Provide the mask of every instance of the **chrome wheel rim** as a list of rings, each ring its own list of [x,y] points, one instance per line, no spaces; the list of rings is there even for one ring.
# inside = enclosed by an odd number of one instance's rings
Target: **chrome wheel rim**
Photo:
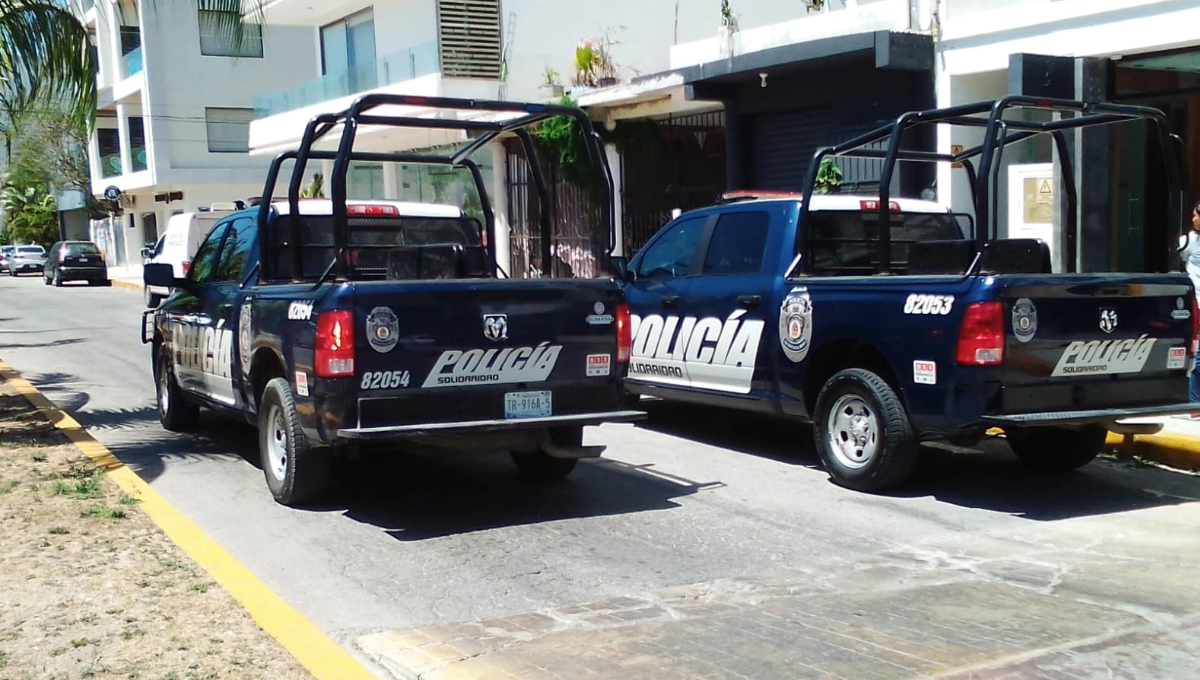
[[[268,456],[268,465],[271,473],[277,480],[282,481],[286,478],[287,468],[287,431],[281,411],[278,407],[272,407],[268,421],[266,448]]]
[[[838,462],[849,468],[860,469],[870,464],[875,456],[879,445],[880,435],[879,418],[864,398],[849,393],[840,397],[835,403],[828,416],[828,437],[830,447]]]
[[[162,369],[159,374],[159,387],[158,402],[161,415],[168,414],[170,405],[169,382],[170,371],[168,363],[164,362]]]

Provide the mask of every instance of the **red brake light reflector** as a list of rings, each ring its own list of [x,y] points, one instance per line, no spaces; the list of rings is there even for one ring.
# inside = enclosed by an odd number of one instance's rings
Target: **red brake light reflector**
[[[862,200],[860,203],[860,209],[864,211],[878,211],[880,208],[880,201],[876,200]],[[900,206],[898,202],[894,201],[888,201],[888,207],[890,211],[900,211]]]
[[[399,211],[396,206],[386,205],[371,205],[356,204],[347,206],[347,214],[354,215],[383,216],[399,216]]]
[[[354,376],[355,371],[354,324],[352,310],[328,310],[320,313],[317,320],[315,344],[315,372],[318,377],[328,378]]]
[[[961,323],[956,354],[957,364],[972,366],[993,366],[1003,363],[1005,339],[1004,306],[1002,302],[976,302],[966,309]]]
[[[616,318],[615,322],[617,335],[617,363],[628,363],[630,359],[632,343],[631,314],[628,304],[618,304],[616,310]]]

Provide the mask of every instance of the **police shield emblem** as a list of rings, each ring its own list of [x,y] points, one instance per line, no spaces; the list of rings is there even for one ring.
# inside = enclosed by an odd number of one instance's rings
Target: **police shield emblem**
[[[810,348],[812,329],[812,300],[806,288],[800,287],[792,290],[783,302],[780,311],[779,333],[782,350],[790,361],[799,362],[805,359]]]
[[[366,318],[367,340],[371,347],[379,353],[388,353],[398,344],[398,318],[389,307],[375,307]]]
[[[1116,311],[1110,308],[1102,308],[1100,311],[1099,328],[1105,333],[1112,333],[1118,325],[1118,317]]]
[[[493,341],[507,340],[507,335],[508,327],[506,314],[486,314],[483,316],[484,326],[484,337]]]
[[[1026,343],[1033,339],[1037,330],[1037,311],[1032,301],[1027,298],[1020,298],[1014,305],[1012,311],[1012,322],[1014,335],[1019,342]]]

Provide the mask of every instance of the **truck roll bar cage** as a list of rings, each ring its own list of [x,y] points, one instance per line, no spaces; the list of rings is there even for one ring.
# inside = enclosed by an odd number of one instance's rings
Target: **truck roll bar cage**
[[[259,252],[265,254],[270,246],[266,228],[271,214],[273,193],[284,161],[295,161],[287,190],[290,234],[293,281],[299,283],[303,280],[301,241],[300,193],[309,160],[333,160],[334,165],[329,182],[333,214],[334,260],[330,267],[337,280],[346,280],[348,274],[345,254],[348,240],[347,194],[346,181],[351,161],[392,162],[439,165],[470,170],[484,213],[488,255],[497,271],[506,275],[498,266],[495,254],[495,218],[479,167],[468,157],[500,136],[511,132],[519,140],[529,164],[535,192],[540,203],[541,260],[543,273],[552,260],[549,192],[528,127],[557,116],[569,116],[581,126],[590,161],[602,174],[601,221],[608,230],[609,257],[616,246],[613,199],[614,183],[603,142],[585,111],[577,107],[555,104],[527,103],[489,100],[385,94],[366,94],[356,99],[344,112],[316,115],[308,122],[297,150],[280,153],[271,161],[258,214]],[[373,153],[353,151],[358,130],[361,125],[431,129],[460,130],[479,134],[451,155],[429,155],[413,153]],[[446,111],[469,111],[522,114],[504,121],[371,114],[382,106],[407,106]],[[313,150],[313,145],[339,125],[343,127],[336,151]],[[273,279],[271,258],[261,257],[259,282]]]
[[[890,188],[897,161],[961,163],[967,174],[971,188],[976,220],[973,236],[978,253],[982,253],[988,240],[998,235],[998,178],[1005,148],[1041,134],[1051,134],[1058,156],[1066,197],[1061,214],[1062,264],[1066,272],[1076,272],[1078,198],[1074,180],[1074,171],[1066,131],[1141,119],[1151,121],[1155,126],[1167,168],[1168,216],[1182,229],[1184,213],[1183,185],[1186,174],[1184,145],[1180,136],[1170,131],[1170,124],[1163,111],[1153,107],[1011,95],[1000,99],[937,109],[904,113],[893,122],[835,146],[823,148],[815,152],[805,180],[801,209],[799,234],[809,234],[806,224],[810,202],[821,162],[828,157],[883,159],[879,195],[880,232],[878,251],[881,273],[892,274],[890,220]],[[930,123],[985,128],[983,143],[955,154],[901,149],[903,133]],[[1053,111],[1072,114],[1070,118],[1041,122],[1002,119],[1006,111],[1019,109]],[[866,147],[888,140],[886,150]]]

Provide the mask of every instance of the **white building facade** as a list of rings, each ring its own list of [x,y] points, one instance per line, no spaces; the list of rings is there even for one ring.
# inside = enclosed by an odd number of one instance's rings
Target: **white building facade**
[[[93,36],[98,62],[98,122],[88,150],[93,190],[99,197],[112,187],[119,193],[112,218],[91,223],[92,238],[104,248],[111,267],[137,270],[141,265],[141,248],[154,243],[171,215],[217,204],[249,199],[261,194],[268,160],[249,155],[249,126],[254,114],[254,95],[304,79],[295,64],[311,62],[317,49],[310,32],[286,27],[253,27],[240,44],[221,35],[213,15],[203,9],[204,3],[121,0],[71,0]]]
[[[1200,43],[1200,3],[1155,0],[941,0],[941,26],[936,71],[939,107],[997,98],[1022,90],[1020,58],[1059,57],[1040,61],[1034,71],[1051,91],[1038,93],[1148,105],[1164,110],[1187,146],[1187,162],[1192,174],[1184,204],[1200,199]],[[1075,142],[1076,184],[1082,203],[1078,261],[1082,270],[1153,270],[1172,263],[1168,262],[1173,236],[1185,225],[1167,224],[1157,143],[1136,125],[1122,124],[1107,131],[1089,132]],[[1014,196],[1022,187],[1007,185],[1013,165],[1037,166],[1057,161],[1050,144],[1027,145],[1006,156],[1000,179],[999,227],[1002,234],[1021,222]],[[963,210],[969,205],[969,192],[962,173],[942,167],[938,181],[940,199]],[[982,139],[977,131],[945,128],[939,134],[939,149],[947,153],[955,146],[973,146]]]

